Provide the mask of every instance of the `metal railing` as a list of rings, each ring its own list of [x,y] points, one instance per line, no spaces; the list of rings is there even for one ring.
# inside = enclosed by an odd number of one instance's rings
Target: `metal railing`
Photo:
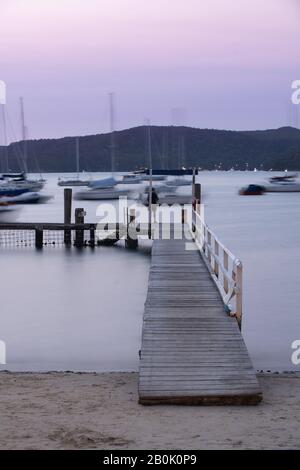
[[[242,299],[243,269],[242,262],[236,257],[224,245],[206,223],[201,213],[200,205],[197,204],[196,208],[192,210],[192,230],[194,240],[200,252],[221,295],[227,311],[229,315],[235,317],[241,330],[242,318]]]

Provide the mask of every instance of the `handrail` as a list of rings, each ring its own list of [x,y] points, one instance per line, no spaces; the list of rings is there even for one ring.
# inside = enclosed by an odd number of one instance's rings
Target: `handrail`
[[[231,316],[235,317],[241,330],[242,316],[242,284],[243,268],[242,263],[219,239],[209,227],[201,216],[199,206],[196,206],[196,210],[192,208],[192,231],[193,237],[216,285],[219,290],[226,308]]]

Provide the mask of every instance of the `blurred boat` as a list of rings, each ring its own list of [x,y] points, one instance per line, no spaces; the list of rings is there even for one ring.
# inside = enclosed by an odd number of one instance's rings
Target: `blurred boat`
[[[79,178],[80,177],[73,179],[75,178],[70,177],[69,179],[68,177],[63,179],[62,178],[58,178],[58,186],[65,187],[69,187],[88,186],[90,182],[90,180],[83,180]]]
[[[160,205],[164,204],[168,205],[179,204],[177,205],[191,204],[192,202],[192,197],[191,195],[187,195],[175,193],[170,193],[166,194],[161,194],[159,197],[158,201],[158,205]],[[145,191],[140,197],[141,202],[146,206],[150,205],[149,204],[149,197],[147,193]]]
[[[2,205],[0,202],[0,223],[8,223],[13,222],[18,218],[20,210],[19,208],[12,207],[8,205]]]
[[[112,187],[106,187],[108,188],[95,189],[91,189],[86,191],[82,191],[75,194],[75,199],[80,200],[112,200],[117,199],[120,197],[128,196],[130,193],[130,191],[125,189],[120,189]]]
[[[37,191],[41,190],[44,186],[44,181],[40,179],[37,180],[33,179],[28,179],[25,173],[3,173],[0,178],[0,191],[7,189],[12,190],[23,190],[24,192],[29,191]]]
[[[239,194],[242,195],[249,195],[251,196],[260,195],[264,194],[266,190],[264,186],[254,184],[250,184],[246,187],[244,187],[240,189]]]
[[[130,190],[126,189],[120,189],[115,187],[118,182],[113,176],[109,178],[91,181],[89,185],[90,189],[86,191],[82,191],[75,194],[75,199],[80,200],[102,200],[117,199],[122,196],[126,196],[130,194]]]
[[[161,181],[165,180],[165,176],[163,175],[152,175],[152,181]],[[150,179],[150,175],[143,175],[142,178],[142,180],[147,181],[151,180]]]
[[[184,186],[191,186],[192,184],[193,183],[189,180],[182,178],[176,178],[172,180],[168,180],[165,184],[168,186],[173,186],[177,187]]]
[[[30,204],[45,203],[49,201],[49,200],[53,198],[53,196],[51,196],[37,192],[26,192],[21,194],[13,196],[5,196],[0,198],[0,203],[17,204]]]
[[[173,186],[168,186],[164,184],[156,184],[155,187],[153,186],[157,194],[168,193],[172,193],[176,191],[177,189],[177,187]],[[144,192],[148,194],[149,192],[149,187],[148,185],[144,187]]]
[[[124,175],[122,181],[121,180],[120,184],[138,184],[143,182],[143,179],[141,175],[135,174],[127,174],[129,175]]]
[[[268,192],[300,192],[300,182],[296,180],[297,174],[293,174],[289,175],[271,177],[269,180],[269,183],[265,185],[265,190]]]
[[[113,177],[109,177],[97,180],[90,181],[88,185],[90,189],[104,189],[111,188],[115,187],[118,183],[118,181],[112,176]]]

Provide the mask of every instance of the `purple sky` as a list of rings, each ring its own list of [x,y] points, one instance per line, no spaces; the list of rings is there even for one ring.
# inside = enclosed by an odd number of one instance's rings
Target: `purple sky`
[[[7,109],[15,129],[16,137],[20,137],[18,96],[24,97],[27,124],[30,138],[48,137],[105,132],[109,130],[108,107],[108,91],[116,92],[117,114],[116,128],[120,129],[143,124],[148,116],[153,124],[183,124],[201,127],[228,129],[252,129],[277,127],[290,124],[290,109],[291,81],[300,78],[300,55],[299,42],[300,20],[300,0],[50,0],[0,0],[0,78],[7,83]]]

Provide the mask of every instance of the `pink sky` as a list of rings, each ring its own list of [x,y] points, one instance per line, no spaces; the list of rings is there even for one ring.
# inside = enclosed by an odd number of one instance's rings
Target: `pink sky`
[[[108,113],[107,92],[114,90],[117,96],[117,128],[141,125],[148,116],[154,124],[171,124],[171,108],[185,108],[185,125],[234,129],[247,129],[273,127],[290,124],[287,119],[291,81],[300,78],[299,49],[300,0],[150,0],[17,0],[0,0],[0,79],[6,80],[9,111],[18,128],[17,101],[19,96],[24,96],[27,119],[31,137],[47,137],[108,131]]]

